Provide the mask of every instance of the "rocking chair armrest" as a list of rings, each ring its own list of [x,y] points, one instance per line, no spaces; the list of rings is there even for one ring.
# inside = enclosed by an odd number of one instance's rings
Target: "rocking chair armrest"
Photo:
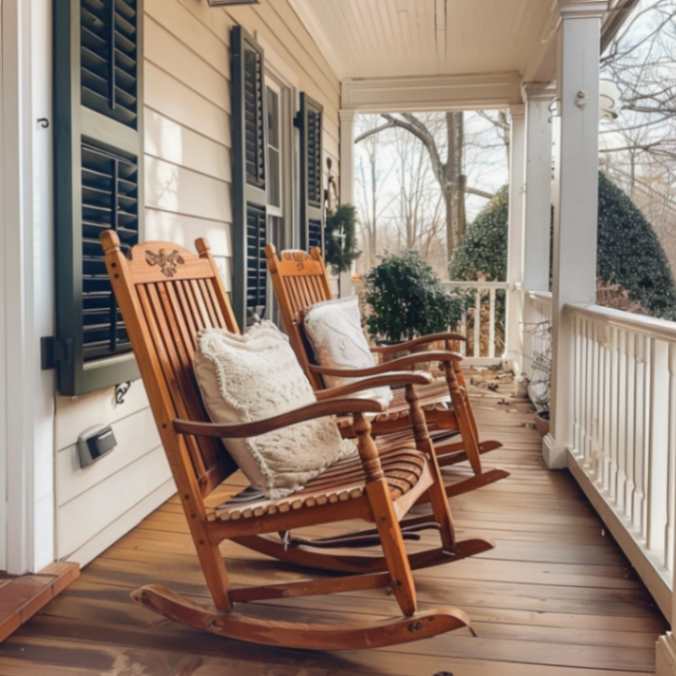
[[[418,371],[414,372],[408,371],[390,372],[382,375],[367,377],[342,385],[317,391],[316,396],[319,401],[325,401],[336,397],[340,397],[362,391],[385,386],[394,387],[402,387],[408,385],[423,385],[430,384],[433,380],[430,374]]]
[[[322,375],[350,377],[361,377],[372,376],[399,371],[399,370],[414,367],[419,363],[436,362],[461,362],[463,358],[460,354],[449,351],[427,351],[425,352],[413,353],[393,360],[382,363],[372,367],[357,369],[341,369],[324,367],[316,365],[310,365],[310,370],[315,373]]]
[[[257,436],[271,431],[314,419],[329,416],[368,413],[382,413],[386,408],[377,400],[354,398],[339,398],[325,401],[318,401],[269,418],[251,422],[238,424],[226,424],[174,419],[172,422],[175,432],[200,436],[226,438],[239,438]]]
[[[404,341],[391,345],[372,347],[371,352],[382,355],[386,355],[416,348],[430,343],[443,340],[450,341],[461,341],[466,342],[466,337],[452,332],[440,332],[429,334],[406,341]]]

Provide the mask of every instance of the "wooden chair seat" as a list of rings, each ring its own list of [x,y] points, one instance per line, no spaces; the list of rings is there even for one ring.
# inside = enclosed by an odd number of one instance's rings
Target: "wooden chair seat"
[[[451,427],[444,423],[453,407],[448,392],[448,388],[444,379],[438,378],[428,386],[419,386],[418,391],[420,404],[430,426],[437,430]],[[387,434],[387,427],[391,427],[394,434],[400,435],[404,424],[404,433],[408,433],[410,422],[410,412],[409,405],[405,398],[405,391],[401,389],[393,389],[394,397],[386,412],[374,416],[372,422],[378,427],[380,434]],[[341,432],[346,436],[353,436],[350,430],[351,418],[343,418],[338,421]]]
[[[356,455],[337,462],[298,491],[286,497],[272,500],[265,497],[257,490],[248,488],[214,507],[207,505],[207,520],[212,521],[225,521],[255,518],[293,510],[308,509],[332,503],[344,502],[362,497],[365,491],[366,477],[360,457]],[[413,490],[418,495],[428,488],[431,482],[431,475],[425,471],[426,457],[411,444],[401,444],[386,449],[381,456],[382,467],[392,499],[396,501]],[[218,500],[218,490],[207,501],[212,504]]]

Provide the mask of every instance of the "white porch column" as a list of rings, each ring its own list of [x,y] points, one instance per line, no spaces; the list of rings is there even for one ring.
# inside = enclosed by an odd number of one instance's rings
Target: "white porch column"
[[[339,176],[340,194],[340,203],[353,203],[353,175],[354,171],[353,164],[353,147],[354,119],[355,115],[354,111],[348,110],[340,110],[340,172]]]
[[[523,105],[510,106],[511,120],[510,144],[509,179],[508,245],[507,250],[507,281],[511,287],[507,290],[505,332],[505,359],[511,361],[517,374],[521,373],[522,361],[521,336],[523,317],[523,307],[521,287],[522,281],[522,268],[524,233],[524,211],[525,121],[525,109]]]
[[[354,122],[355,112],[351,110],[340,110],[340,172],[339,176],[340,198],[340,203],[354,204],[353,194],[354,166],[353,150],[354,146]],[[347,296],[354,293],[352,281],[352,270],[340,274],[340,296]]]
[[[596,297],[598,179],[599,73],[601,20],[608,2],[596,0],[558,0],[561,19],[559,30],[558,79],[561,118],[558,145],[557,177],[554,184],[555,200],[552,319],[553,360],[552,364],[550,433],[544,439],[543,450],[545,462],[549,468],[561,468],[567,465],[567,451],[572,441],[573,347],[570,326],[561,312],[567,303],[594,304]]]
[[[531,82],[523,84],[522,91],[525,104],[525,162],[524,223],[522,268],[522,283],[524,289],[534,291],[548,291],[550,276],[551,198],[552,131],[550,106],[556,94],[553,87],[547,83]]]

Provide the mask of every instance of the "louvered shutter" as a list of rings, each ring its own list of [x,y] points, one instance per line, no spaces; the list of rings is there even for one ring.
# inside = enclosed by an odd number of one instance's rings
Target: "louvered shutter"
[[[300,234],[301,248],[308,250],[313,247],[320,247],[323,252],[324,246],[323,187],[322,176],[322,139],[323,107],[317,102],[301,91],[300,100],[300,108],[296,123],[300,132],[300,167],[301,173],[300,224],[301,230]]]
[[[231,30],[231,86],[232,160],[233,199],[232,203],[233,219],[233,274],[232,293],[233,307],[241,327],[251,324],[255,316],[263,316],[266,307],[267,293],[267,275],[264,249],[267,241],[267,217],[266,170],[267,166],[266,119],[266,106],[264,80],[264,57],[263,50],[254,38],[238,25]]]
[[[143,210],[142,187],[142,67],[142,0],[62,0],[54,3],[54,126],[56,261],[58,386],[62,394],[79,394],[138,377],[130,344],[106,273],[99,235],[103,230],[112,228],[118,232],[125,250],[141,239]]]

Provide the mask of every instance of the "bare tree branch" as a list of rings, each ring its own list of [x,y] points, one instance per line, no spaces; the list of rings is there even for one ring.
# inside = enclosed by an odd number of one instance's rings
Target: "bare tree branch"
[[[466,193],[481,197],[489,200],[493,198],[496,194],[479,189],[470,186],[466,186],[465,191]]]

